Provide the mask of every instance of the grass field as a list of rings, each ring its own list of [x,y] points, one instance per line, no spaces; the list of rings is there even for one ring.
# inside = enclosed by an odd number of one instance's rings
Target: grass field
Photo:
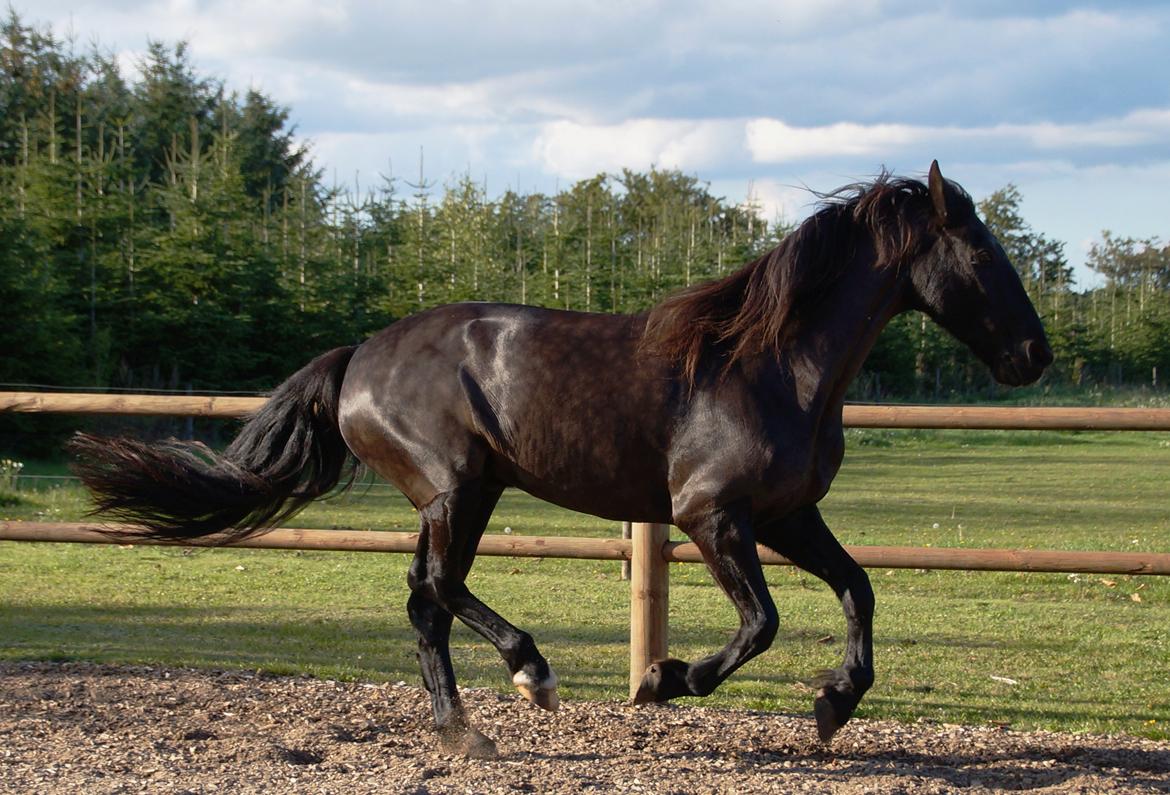
[[[419,681],[404,604],[406,558],[396,555],[0,543],[0,657],[7,659],[76,659],[258,669],[360,679]],[[1170,580],[1151,577],[877,570],[870,571],[877,595],[876,640],[877,684],[863,703],[859,715],[1170,737]],[[844,543],[948,546],[1170,551],[1170,437],[1160,434],[852,431],[844,468],[822,508]],[[615,563],[483,557],[468,582],[484,600],[531,633],[561,675],[563,698],[624,699],[627,685],[628,592]],[[844,626],[837,601],[819,581],[788,568],[772,567],[767,574],[783,620],[774,648],[737,673],[705,703],[807,713],[812,702],[805,678],[840,661]],[[723,644],[734,627],[735,613],[700,565],[671,566],[671,655],[693,660]],[[379,484],[313,506],[293,522],[296,526],[414,529],[410,505]],[[614,524],[562,511],[515,493],[504,497],[488,532],[601,536],[617,534]],[[86,507],[77,487],[29,489],[0,490],[0,518],[76,521]],[[462,684],[510,689],[494,648],[458,626],[452,648]],[[30,463],[25,473],[53,474],[60,468]]]

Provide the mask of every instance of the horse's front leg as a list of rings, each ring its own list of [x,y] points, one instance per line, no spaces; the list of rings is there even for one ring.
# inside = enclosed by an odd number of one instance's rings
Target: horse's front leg
[[[763,524],[757,532],[760,543],[778,552],[799,567],[828,583],[840,600],[847,623],[847,641],[843,665],[825,672],[817,678],[818,690],[814,705],[819,737],[826,742],[849,720],[862,697],[874,682],[872,627],[874,596],[867,574],[840,545],[823,520],[816,506],[812,504],[783,519]]]
[[[698,516],[677,519],[679,527],[698,545],[705,562],[717,582],[734,604],[740,616],[740,627],[731,641],[720,651],[693,663],[672,659],[655,662],[647,670],[634,699],[635,703],[659,702],[680,696],[704,696],[710,693],[735,670],[770,646],[778,629],[778,613],[767,588],[756,548],[747,501],[719,508]]]

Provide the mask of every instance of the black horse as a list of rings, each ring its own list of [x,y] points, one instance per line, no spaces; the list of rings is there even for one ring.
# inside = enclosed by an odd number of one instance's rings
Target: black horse
[[[842,602],[848,629],[844,664],[820,677],[814,704],[818,734],[826,742],[849,718],[874,679],[871,627],[874,598],[866,574],[838,544],[817,509],[843,459],[843,396],[885,324],[902,310],[921,309],[973,350],[1001,383],[1017,385],[1035,381],[1053,358],[1040,321],[1000,244],[979,219],[968,194],[942,176],[934,162],[927,183],[887,176],[827,196],[821,208],[770,252],[726,278],[680,291],[645,314],[629,316],[575,313],[499,304],[452,304],[400,320],[362,344],[323,354],[282,384],[222,455],[177,441],[160,445],[79,435],[71,442],[78,473],[96,496],[99,513],[145,525],[156,536],[179,540],[219,533],[222,541],[262,532],[335,487],[357,459],[402,490],[420,512],[420,539],[409,573],[409,618],[418,635],[418,656],[443,745],[470,755],[494,755],[495,744],[469,725],[459,699],[447,644],[454,616],[496,645],[519,691],[542,708],[557,708],[556,676],[529,636],[485,605],[464,585],[481,536],[502,491],[511,486],[567,508],[613,519],[675,524],[697,544],[712,574],[739,611],[740,629],[722,650],[695,662],[658,660],[645,673],[636,702],[705,695],[774,640],[779,620],[756,553],[759,542],[827,582]]]

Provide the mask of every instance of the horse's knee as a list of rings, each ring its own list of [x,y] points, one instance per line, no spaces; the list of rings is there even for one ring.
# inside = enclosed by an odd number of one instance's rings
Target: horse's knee
[[[854,575],[850,579],[849,584],[841,596],[842,605],[850,616],[858,619],[867,621],[871,619],[875,608],[875,596],[867,573],[862,569],[858,568]]]
[[[421,620],[425,620],[438,610],[440,609],[433,599],[421,587],[413,590],[407,600],[407,611],[412,621]]]
[[[412,564],[407,573],[407,581],[408,587],[412,593],[416,591],[421,587],[425,580],[425,573],[423,567]]]
[[[856,589],[850,588],[843,600],[843,605],[851,617],[868,624],[872,619],[875,607],[875,600],[873,592],[866,583],[865,587]]]
[[[469,595],[469,591],[464,583],[453,576],[445,574],[430,578],[420,589],[440,606],[449,612],[455,612],[454,608],[459,600]]]

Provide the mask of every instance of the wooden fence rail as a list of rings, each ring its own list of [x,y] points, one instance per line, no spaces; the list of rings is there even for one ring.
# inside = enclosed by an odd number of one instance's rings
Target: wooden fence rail
[[[1170,409],[1075,407],[1021,407],[882,405],[849,404],[844,407],[844,421],[847,427],[867,428],[1046,430],[1095,430],[1170,431]],[[188,416],[223,418],[241,418],[257,410],[267,399],[258,397],[0,392],[0,412]]]
[[[484,535],[477,550],[480,555],[590,559],[630,561],[631,570],[631,651],[630,692],[632,697],[648,664],[667,655],[669,562],[702,562],[696,545],[669,541],[668,525],[632,523],[630,538],[613,539]],[[844,408],[844,422],[848,427],[954,429],[1170,431],[1170,409],[1040,407],[1036,408],[954,406],[852,405]],[[1170,575],[1170,553],[1082,552],[1035,550],[853,546],[846,549],[863,567]],[[0,412],[193,416],[227,418],[243,418],[262,406],[266,398],[155,395],[0,392]],[[415,533],[280,528],[260,536],[232,543],[232,547],[413,553],[418,540]],[[0,540],[35,542],[127,543],[126,537],[108,534],[109,524],[74,523],[0,522]],[[769,550],[759,549],[764,564],[790,565],[789,561]],[[139,537],[134,543],[164,543]]]
[[[1065,551],[1028,549],[874,546],[860,545],[845,547],[860,565],[873,568],[1066,573],[1090,573],[1170,576],[1170,553],[1144,552]],[[633,523],[633,539],[484,534],[476,554],[490,556],[632,561],[657,558],[663,563],[698,563],[703,561],[695,543],[670,541],[666,534],[641,551],[634,542],[639,532],[668,526]],[[417,543],[418,533],[365,530],[278,528],[267,533],[226,545],[242,548],[399,553],[414,553]],[[0,521],[0,540],[110,544],[175,545],[171,542],[132,536],[134,527],[107,523]],[[787,559],[764,547],[758,547],[761,562],[766,565],[792,565]],[[195,541],[186,546],[216,546]]]

